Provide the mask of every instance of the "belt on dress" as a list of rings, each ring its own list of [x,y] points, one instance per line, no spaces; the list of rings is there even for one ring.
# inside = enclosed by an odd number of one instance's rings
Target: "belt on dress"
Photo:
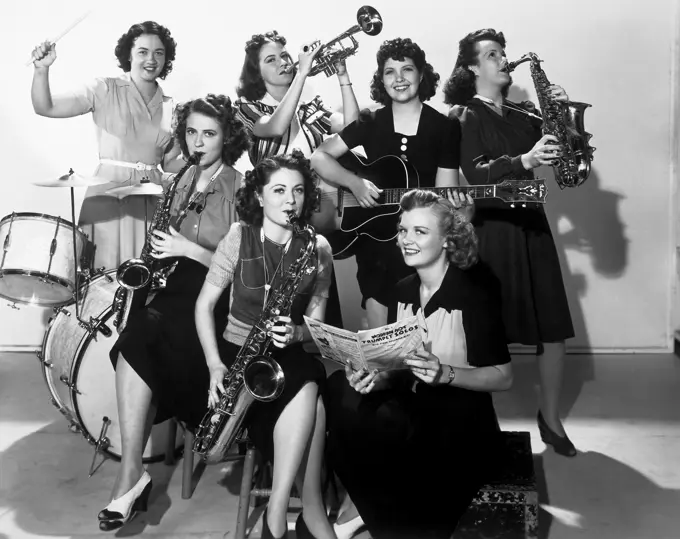
[[[158,165],[149,165],[142,162],[137,162],[135,163],[102,158],[98,161],[102,164],[110,165],[133,169],[140,171],[149,171],[158,169]]]

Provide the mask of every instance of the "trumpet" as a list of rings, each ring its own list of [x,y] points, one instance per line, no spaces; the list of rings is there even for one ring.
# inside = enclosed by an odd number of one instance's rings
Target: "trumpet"
[[[354,39],[354,34],[361,32],[371,36],[375,36],[381,32],[383,25],[382,19],[378,11],[374,8],[370,6],[362,6],[357,12],[357,24],[347,30],[328,42],[322,45],[313,62],[313,66],[308,76],[314,76],[322,72],[328,77],[338,73],[334,64],[347,58],[355,54],[360,44]],[[289,73],[296,69],[300,62],[295,62],[287,71]],[[352,41],[346,46],[341,42],[348,38]]]

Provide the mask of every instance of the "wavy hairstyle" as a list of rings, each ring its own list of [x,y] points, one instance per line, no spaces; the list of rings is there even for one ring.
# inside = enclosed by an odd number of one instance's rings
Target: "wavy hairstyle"
[[[177,126],[175,130],[175,137],[185,158],[190,157],[186,139],[187,120],[192,113],[198,113],[215,119],[222,129],[223,135],[223,146],[221,154],[222,160],[226,165],[232,166],[250,146],[250,138],[247,130],[241,121],[237,119],[230,98],[224,95],[208,94],[206,97],[192,100],[178,106],[175,111]]]
[[[422,76],[422,80],[419,85],[418,94],[421,101],[425,102],[435,95],[440,78],[439,74],[435,72],[433,66],[427,62],[425,52],[409,38],[396,38],[391,40],[384,41],[376,54],[376,58],[378,66],[373,76],[370,86],[370,96],[373,101],[383,105],[389,105],[391,100],[383,84],[383,72],[385,64],[388,59],[402,61],[407,57],[411,59]]]
[[[266,87],[259,68],[259,56],[261,48],[268,42],[274,43],[278,43],[282,46],[286,46],[287,40],[275,30],[261,34],[254,34],[251,39],[246,42],[245,49],[245,57],[238,85],[236,91],[238,97],[244,97],[250,101],[256,101],[262,99],[266,93]],[[293,71],[294,76],[297,71]]]
[[[443,89],[446,103],[452,106],[457,105],[465,105],[476,93],[476,76],[468,66],[477,65],[479,53],[477,45],[478,42],[487,40],[497,42],[504,50],[507,44],[503,33],[490,28],[475,31],[468,34],[459,42],[459,51],[454,68]],[[503,97],[507,97],[508,90],[512,82],[512,78],[507,86],[503,88],[502,93]]]
[[[263,219],[263,209],[259,203],[257,195],[261,195],[263,188],[269,181],[272,174],[278,170],[285,169],[297,171],[304,177],[304,199],[301,217],[302,223],[307,223],[314,211],[318,208],[320,201],[320,193],[317,187],[318,179],[311,167],[310,162],[299,149],[295,149],[292,153],[277,155],[261,160],[253,170],[246,172],[243,186],[236,193],[236,208],[240,219],[250,225],[261,226]]]
[[[441,233],[446,237],[447,243],[446,248],[449,261],[460,269],[468,269],[478,262],[478,239],[474,227],[470,222],[460,211],[456,210],[452,203],[447,199],[439,196],[431,191],[420,190],[416,189],[408,192],[401,198],[400,204],[402,211],[406,212],[418,208],[429,208],[437,215]]]
[[[146,34],[153,35],[157,35],[160,39],[165,49],[165,63],[159,75],[159,79],[164,79],[173,70],[173,62],[175,58],[177,45],[170,32],[167,28],[153,21],[146,21],[131,26],[128,31],[119,38],[115,51],[115,55],[118,59],[119,67],[126,73],[131,70],[130,54],[135,41],[140,36]]]

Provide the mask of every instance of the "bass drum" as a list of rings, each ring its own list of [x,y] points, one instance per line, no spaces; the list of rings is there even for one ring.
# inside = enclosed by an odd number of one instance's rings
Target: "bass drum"
[[[109,353],[118,336],[112,324],[112,302],[118,284],[115,278],[116,270],[110,270],[92,279],[82,290],[80,317],[85,322],[93,321],[94,325],[100,324],[100,329],[91,330],[83,327],[76,318],[74,304],[60,308],[51,320],[43,342],[41,355],[45,380],[52,396],[52,402],[90,444],[97,444],[105,423],[103,451],[116,460],[120,459],[121,453],[120,429],[117,410],[114,369],[109,358]],[[144,460],[148,463],[162,459],[166,448],[170,419],[153,427],[151,435],[144,452]],[[179,448],[183,443],[183,430],[178,428],[175,447]]]

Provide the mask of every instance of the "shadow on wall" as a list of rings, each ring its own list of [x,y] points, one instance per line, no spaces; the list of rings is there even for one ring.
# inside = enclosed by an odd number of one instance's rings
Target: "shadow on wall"
[[[589,256],[593,270],[607,279],[619,279],[625,272],[628,262],[628,240],[625,234],[625,228],[620,215],[620,203],[625,197],[619,193],[603,189],[596,168],[598,154],[594,154],[593,168],[587,181],[578,187],[561,189],[555,180],[552,167],[541,167],[535,171],[536,177],[545,178],[549,190],[545,209],[560,260],[564,283],[569,303],[575,335],[571,342],[567,341],[568,348],[586,351],[591,349],[591,342],[585,319],[582,300],[588,290],[589,284],[585,273],[570,268],[567,259],[567,251],[576,251]],[[583,383],[594,378],[593,359],[589,358],[586,364],[576,372],[567,368],[565,374],[563,406],[566,413],[571,409],[581,391]],[[526,89],[513,86],[509,96],[512,101],[519,102],[529,100],[530,96]],[[596,147],[597,135],[590,142]],[[585,124],[587,129],[587,114]]]

